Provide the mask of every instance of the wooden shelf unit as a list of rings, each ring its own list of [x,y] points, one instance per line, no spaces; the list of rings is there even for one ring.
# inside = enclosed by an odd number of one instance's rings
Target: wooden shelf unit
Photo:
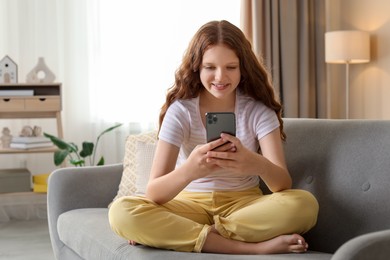
[[[41,118],[51,118],[55,119],[59,138],[63,138],[63,132],[61,115],[62,105],[62,83],[42,84],[35,84],[23,83],[21,84],[0,84],[0,90],[7,90],[11,91],[16,90],[33,90],[33,96],[0,96],[0,119],[18,119]],[[55,151],[57,147],[53,146],[54,147],[27,149],[22,149],[0,148],[0,154],[27,153],[50,153]]]

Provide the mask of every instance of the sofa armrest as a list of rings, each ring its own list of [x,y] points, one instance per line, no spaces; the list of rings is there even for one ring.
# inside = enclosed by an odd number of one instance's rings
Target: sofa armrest
[[[109,203],[113,200],[117,193],[123,170],[123,164],[113,164],[113,165],[72,168],[61,168],[54,171],[50,174],[48,181],[47,208],[48,206],[48,222],[51,242],[56,258],[59,259],[60,252],[64,245],[59,239],[57,228],[57,220],[60,215],[65,212],[73,209],[84,208],[103,208],[108,207]]]
[[[334,260],[358,260],[373,259],[378,260],[385,259],[389,259],[390,253],[390,229],[386,229],[388,230],[379,231],[366,234],[356,237],[348,241],[339,248],[335,253],[331,259]]]

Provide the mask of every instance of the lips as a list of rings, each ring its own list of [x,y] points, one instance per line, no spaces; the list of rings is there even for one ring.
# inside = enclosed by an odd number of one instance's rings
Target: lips
[[[223,90],[227,88],[229,86],[225,84],[211,84],[213,85],[215,89],[219,90]]]

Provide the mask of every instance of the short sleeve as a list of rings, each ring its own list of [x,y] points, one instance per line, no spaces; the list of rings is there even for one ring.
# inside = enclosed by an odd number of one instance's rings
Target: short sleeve
[[[176,146],[180,148],[182,143],[186,139],[185,134],[188,133],[189,125],[189,114],[187,110],[180,102],[176,101],[170,105],[167,111],[161,126],[159,134],[159,139],[167,142]]]
[[[265,107],[265,108],[259,116],[259,120],[256,120],[256,127],[255,131],[258,140],[280,127],[280,124],[275,111],[267,107]]]

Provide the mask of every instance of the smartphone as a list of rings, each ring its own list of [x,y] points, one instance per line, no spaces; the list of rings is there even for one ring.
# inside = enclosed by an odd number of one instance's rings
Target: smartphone
[[[221,133],[225,133],[236,136],[236,125],[235,114],[232,112],[209,112],[205,114],[206,118],[206,124],[207,142],[211,142],[212,141],[220,138]]]

